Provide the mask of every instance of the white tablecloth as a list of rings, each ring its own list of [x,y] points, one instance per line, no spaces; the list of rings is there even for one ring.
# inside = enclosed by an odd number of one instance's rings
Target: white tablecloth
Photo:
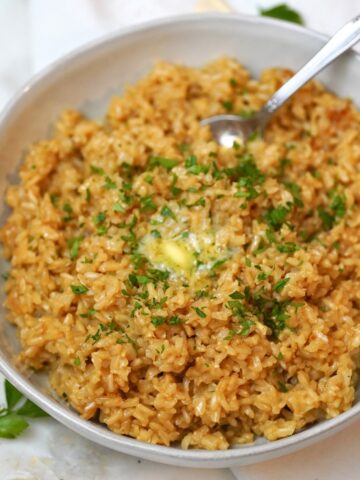
[[[142,480],[182,480],[185,475],[188,480],[228,480],[236,478],[240,480],[353,480],[360,478],[360,456],[358,452],[360,445],[360,422],[348,428],[341,433],[312,447],[285,457],[253,466],[209,471],[185,469],[156,464],[106,450],[83,439],[51,419],[32,421],[31,428],[16,440],[0,440],[0,480],[131,480],[136,477]],[[0,0],[0,109],[18,87],[34,73],[63,54],[89,40],[99,37],[120,27],[159,17],[202,10],[231,9],[244,13],[256,14],[258,6],[268,6],[282,2],[274,0],[228,0],[227,5],[221,0],[52,0]],[[300,11],[309,27],[331,34],[345,21],[360,12],[360,0],[291,0],[286,2]],[[0,390],[0,404],[4,398]]]

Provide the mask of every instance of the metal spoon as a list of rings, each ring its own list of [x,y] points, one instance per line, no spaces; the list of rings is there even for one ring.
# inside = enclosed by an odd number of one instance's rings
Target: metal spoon
[[[260,110],[251,117],[247,119],[242,119],[236,115],[217,115],[204,119],[199,123],[209,126],[215,140],[221,145],[227,147],[232,147],[235,141],[245,141],[250,135],[256,131],[263,132],[273,113],[280,107],[298,90],[306,83],[342,54],[354,45],[360,40],[360,14],[352,20],[344,25],[307,63],[272,96]]]

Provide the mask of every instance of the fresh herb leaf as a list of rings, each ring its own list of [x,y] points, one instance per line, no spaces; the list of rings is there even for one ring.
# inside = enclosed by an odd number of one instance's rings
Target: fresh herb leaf
[[[83,294],[88,292],[89,290],[85,285],[79,284],[81,285],[70,285],[72,292],[77,295]]]
[[[192,307],[192,308],[200,318],[206,318],[206,314],[201,308],[197,307]]]
[[[286,386],[283,382],[278,382],[278,385],[280,392],[284,393],[288,392],[288,388]]]
[[[7,413],[6,415],[0,416],[0,437],[9,439],[18,437],[29,425],[27,421],[20,416],[15,413]]]
[[[182,323],[180,317],[176,315],[173,316],[168,319],[168,323],[171,325],[178,325]]]
[[[33,418],[46,417],[49,415],[45,412],[43,410],[30,400],[26,400],[26,401],[23,406],[16,411],[17,414],[24,416]]]
[[[209,166],[203,165],[199,165],[197,162],[197,158],[195,155],[191,155],[185,159],[185,166],[188,171],[189,172],[195,175],[197,175],[201,173],[207,173],[209,170]]]
[[[116,189],[116,182],[115,182],[108,176],[105,177],[105,182],[102,188],[109,190]]]
[[[330,207],[334,213],[336,217],[340,218],[344,217],[344,216],[346,212],[346,206],[345,195],[335,194],[332,199],[332,201]]]
[[[157,316],[153,316],[151,319],[151,323],[155,326],[160,326],[164,324],[166,320],[166,317]]]
[[[243,109],[238,112],[238,116],[243,119],[247,119],[252,117],[253,115],[254,117],[255,112],[254,110],[248,109],[247,110]]]
[[[91,165],[90,168],[92,173],[99,175],[104,175],[105,173],[103,169],[99,167],[97,167],[93,165]]]
[[[113,205],[113,211],[117,213],[121,213],[125,212],[125,210],[123,206],[122,207],[121,203],[117,202]]]
[[[69,203],[67,202],[65,202],[63,206],[63,211],[70,214],[73,213],[73,209]]]
[[[107,212],[104,211],[100,212],[93,217],[93,223],[96,225],[98,225],[102,223],[106,220],[106,213]]]
[[[59,196],[53,193],[51,193],[50,196],[50,200],[53,206],[56,207],[57,207],[59,199]]]
[[[153,229],[152,231],[151,229],[150,235],[151,233],[152,237],[157,239],[161,238],[161,234],[157,229]]]
[[[80,245],[84,237],[82,236],[68,240],[68,244],[70,248],[70,256],[71,260],[73,260],[77,258],[78,256]]]
[[[19,401],[23,396],[21,392],[20,392],[7,380],[5,380],[5,395],[8,409],[12,409]]]
[[[335,215],[332,214],[325,209],[319,206],[318,210],[318,214],[322,222],[323,228],[327,230],[329,230],[334,226],[335,222]]]
[[[128,276],[130,282],[133,286],[138,287],[141,285],[145,285],[151,282],[151,278],[148,278],[150,277],[144,275],[140,275],[130,274],[129,277]]]
[[[236,291],[229,295],[232,299],[233,299],[237,300],[245,298],[244,297],[244,295],[240,292]]]
[[[298,207],[300,208],[304,206],[304,204],[301,197],[301,189],[299,185],[293,182],[284,182],[284,184],[286,188],[292,195],[294,199],[294,204]]]
[[[290,279],[291,278],[287,278],[289,277],[282,279],[277,282],[274,286],[273,288],[274,292],[279,293],[281,292]]]
[[[286,4],[280,4],[267,9],[260,9],[260,13],[262,16],[266,16],[275,18],[298,24],[303,25],[304,23],[303,19],[300,13],[290,7]]]
[[[222,104],[224,108],[227,112],[232,112],[234,107],[232,102],[230,101],[223,101]]]
[[[276,247],[277,249],[280,253],[293,253],[299,250],[300,247],[296,244],[292,242],[285,242],[287,243],[277,245]]]
[[[150,212],[156,210],[157,207],[153,200],[151,196],[140,197],[140,211],[144,213],[146,212]]]
[[[169,171],[173,168],[178,165],[178,161],[176,160],[163,157],[159,156],[151,156],[149,160],[149,166],[151,167],[160,166],[164,168]]]
[[[163,217],[169,217],[175,220],[176,220],[176,217],[173,211],[167,206],[163,206],[160,212]]]
[[[79,366],[81,365],[81,361],[79,357],[76,357],[73,362],[73,363],[75,366]]]
[[[268,224],[271,227],[275,230],[279,230],[285,221],[288,214],[289,214],[290,210],[288,207],[283,206],[279,206],[277,207],[270,207],[266,212],[264,216],[265,220]]]

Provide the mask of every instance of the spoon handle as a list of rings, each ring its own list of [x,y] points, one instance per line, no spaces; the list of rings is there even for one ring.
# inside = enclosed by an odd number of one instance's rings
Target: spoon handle
[[[359,15],[344,25],[314,56],[269,99],[262,109],[262,114],[267,117],[277,110],[285,102],[299,89],[306,83],[315,76],[339,56],[354,45],[360,40],[360,15]]]

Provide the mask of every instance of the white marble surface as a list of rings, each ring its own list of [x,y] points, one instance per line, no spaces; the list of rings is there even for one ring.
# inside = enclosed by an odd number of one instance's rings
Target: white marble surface
[[[31,428],[16,440],[0,440],[0,480],[131,480],[136,477],[142,480],[182,480],[185,475],[188,480],[228,480],[236,478],[240,480],[354,480],[359,478],[360,460],[358,449],[360,442],[360,422],[318,445],[280,459],[252,466],[227,470],[190,470],[156,464],[106,450],[83,439],[51,419],[32,420]],[[63,54],[81,44],[125,25],[130,25],[152,18],[200,10],[233,9],[242,13],[256,14],[258,6],[269,6],[282,2],[274,0],[227,0],[227,5],[221,0],[98,0],[6,0],[0,1],[0,110],[14,92],[34,73]],[[360,12],[360,0],[290,0],[286,2],[299,10],[304,16],[307,26],[330,34],[348,19]],[[3,395],[0,390],[0,405],[3,401]]]

